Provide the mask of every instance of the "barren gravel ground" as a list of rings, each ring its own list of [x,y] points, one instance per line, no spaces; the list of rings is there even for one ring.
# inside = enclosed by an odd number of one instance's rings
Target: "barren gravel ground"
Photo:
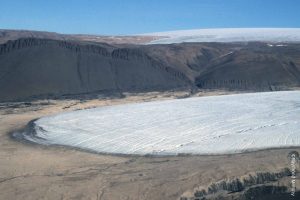
[[[200,186],[205,186],[215,181],[229,177],[240,176],[253,172],[262,171],[276,172],[286,167],[290,167],[290,162],[287,156],[290,151],[300,149],[285,149],[269,150],[240,154],[216,156],[186,156],[153,158],[149,157],[123,157],[94,154],[63,147],[50,147],[31,144],[16,141],[10,138],[9,132],[22,128],[31,120],[40,117],[65,111],[92,107],[134,102],[173,98],[174,94],[151,93],[143,95],[132,95],[123,99],[101,100],[91,100],[83,102],[72,100],[50,101],[49,105],[43,105],[39,102],[35,102],[30,105],[17,108],[5,106],[0,109],[0,199],[7,200],[62,199],[99,199],[104,200],[127,199],[172,200],[177,199],[183,194],[192,193],[193,188]],[[174,96],[185,96],[184,92]]]

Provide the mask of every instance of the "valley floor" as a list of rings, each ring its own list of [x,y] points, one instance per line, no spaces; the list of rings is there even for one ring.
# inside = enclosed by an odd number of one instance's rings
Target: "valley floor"
[[[31,102],[15,104],[1,104],[0,111],[0,199],[6,200],[62,199],[81,199],[110,200],[125,199],[140,200],[144,199],[155,200],[170,200],[178,199],[182,196],[192,196],[194,188],[205,187],[212,183],[226,178],[239,177],[256,172],[277,172],[285,168],[290,168],[291,164],[288,156],[291,151],[299,151],[300,148],[266,150],[240,154],[212,156],[183,156],[161,157],[123,157],[107,155],[94,154],[63,147],[44,146],[17,141],[11,138],[10,133],[25,126],[31,120],[44,116],[66,111],[109,105],[157,100],[186,97],[188,93],[182,92],[173,93],[150,93],[138,95],[131,94],[121,99],[110,99],[81,101],[77,100],[58,100]],[[217,91],[204,94],[207,95],[225,94],[227,92]],[[296,185],[300,184],[300,180],[296,178]]]

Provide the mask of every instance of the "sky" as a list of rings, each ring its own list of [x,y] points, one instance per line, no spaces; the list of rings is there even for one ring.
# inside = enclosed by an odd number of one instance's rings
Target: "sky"
[[[245,28],[265,27],[276,28],[281,27],[300,28],[300,0],[0,0],[0,29],[21,29],[47,31],[63,33],[91,34],[110,35],[125,35],[167,31],[177,30],[207,28],[236,28],[240,27]]]

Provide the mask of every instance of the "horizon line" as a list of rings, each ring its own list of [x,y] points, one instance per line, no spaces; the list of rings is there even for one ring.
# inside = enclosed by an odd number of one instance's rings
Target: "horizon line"
[[[19,28],[14,29],[4,28],[0,28],[0,31],[19,31],[34,32],[38,32],[53,33],[63,35],[80,35],[107,36],[136,36],[152,34],[163,33],[173,32],[182,31],[202,30],[206,30],[229,29],[300,29],[300,27],[218,27],[216,28],[201,28],[181,29],[176,29],[160,31],[150,32],[141,33],[129,34],[111,34],[91,33],[67,33],[56,31],[47,30],[29,29],[22,29],[24,28],[17,29]]]

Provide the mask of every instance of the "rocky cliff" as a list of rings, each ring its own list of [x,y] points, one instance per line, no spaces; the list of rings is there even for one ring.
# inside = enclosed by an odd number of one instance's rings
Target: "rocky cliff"
[[[289,184],[291,172],[287,167],[279,172],[259,172],[254,174],[250,174],[243,177],[223,180],[213,183],[206,188],[196,189],[193,197],[182,196],[181,200],[230,200],[234,199],[238,200],[265,199],[290,199],[290,188]],[[298,191],[295,198],[299,197],[299,191]]]
[[[118,93],[126,91],[163,90],[181,87],[187,87],[189,83],[185,76],[176,71],[171,69],[156,62],[143,52],[134,49],[122,48],[117,48],[104,44],[93,45],[62,41],[39,39],[34,39],[20,39],[15,41],[11,41],[0,46],[0,101],[16,100],[30,98],[49,98],[75,94],[115,92]]]
[[[67,96],[90,94],[119,94],[132,91],[137,92],[170,90],[177,89],[215,89],[261,91],[292,89],[300,86],[300,44],[294,44],[238,43],[190,43],[159,45],[110,44],[91,42],[34,38],[21,38],[16,40],[12,40],[0,45],[0,101],[11,101],[38,98],[59,98]]]

